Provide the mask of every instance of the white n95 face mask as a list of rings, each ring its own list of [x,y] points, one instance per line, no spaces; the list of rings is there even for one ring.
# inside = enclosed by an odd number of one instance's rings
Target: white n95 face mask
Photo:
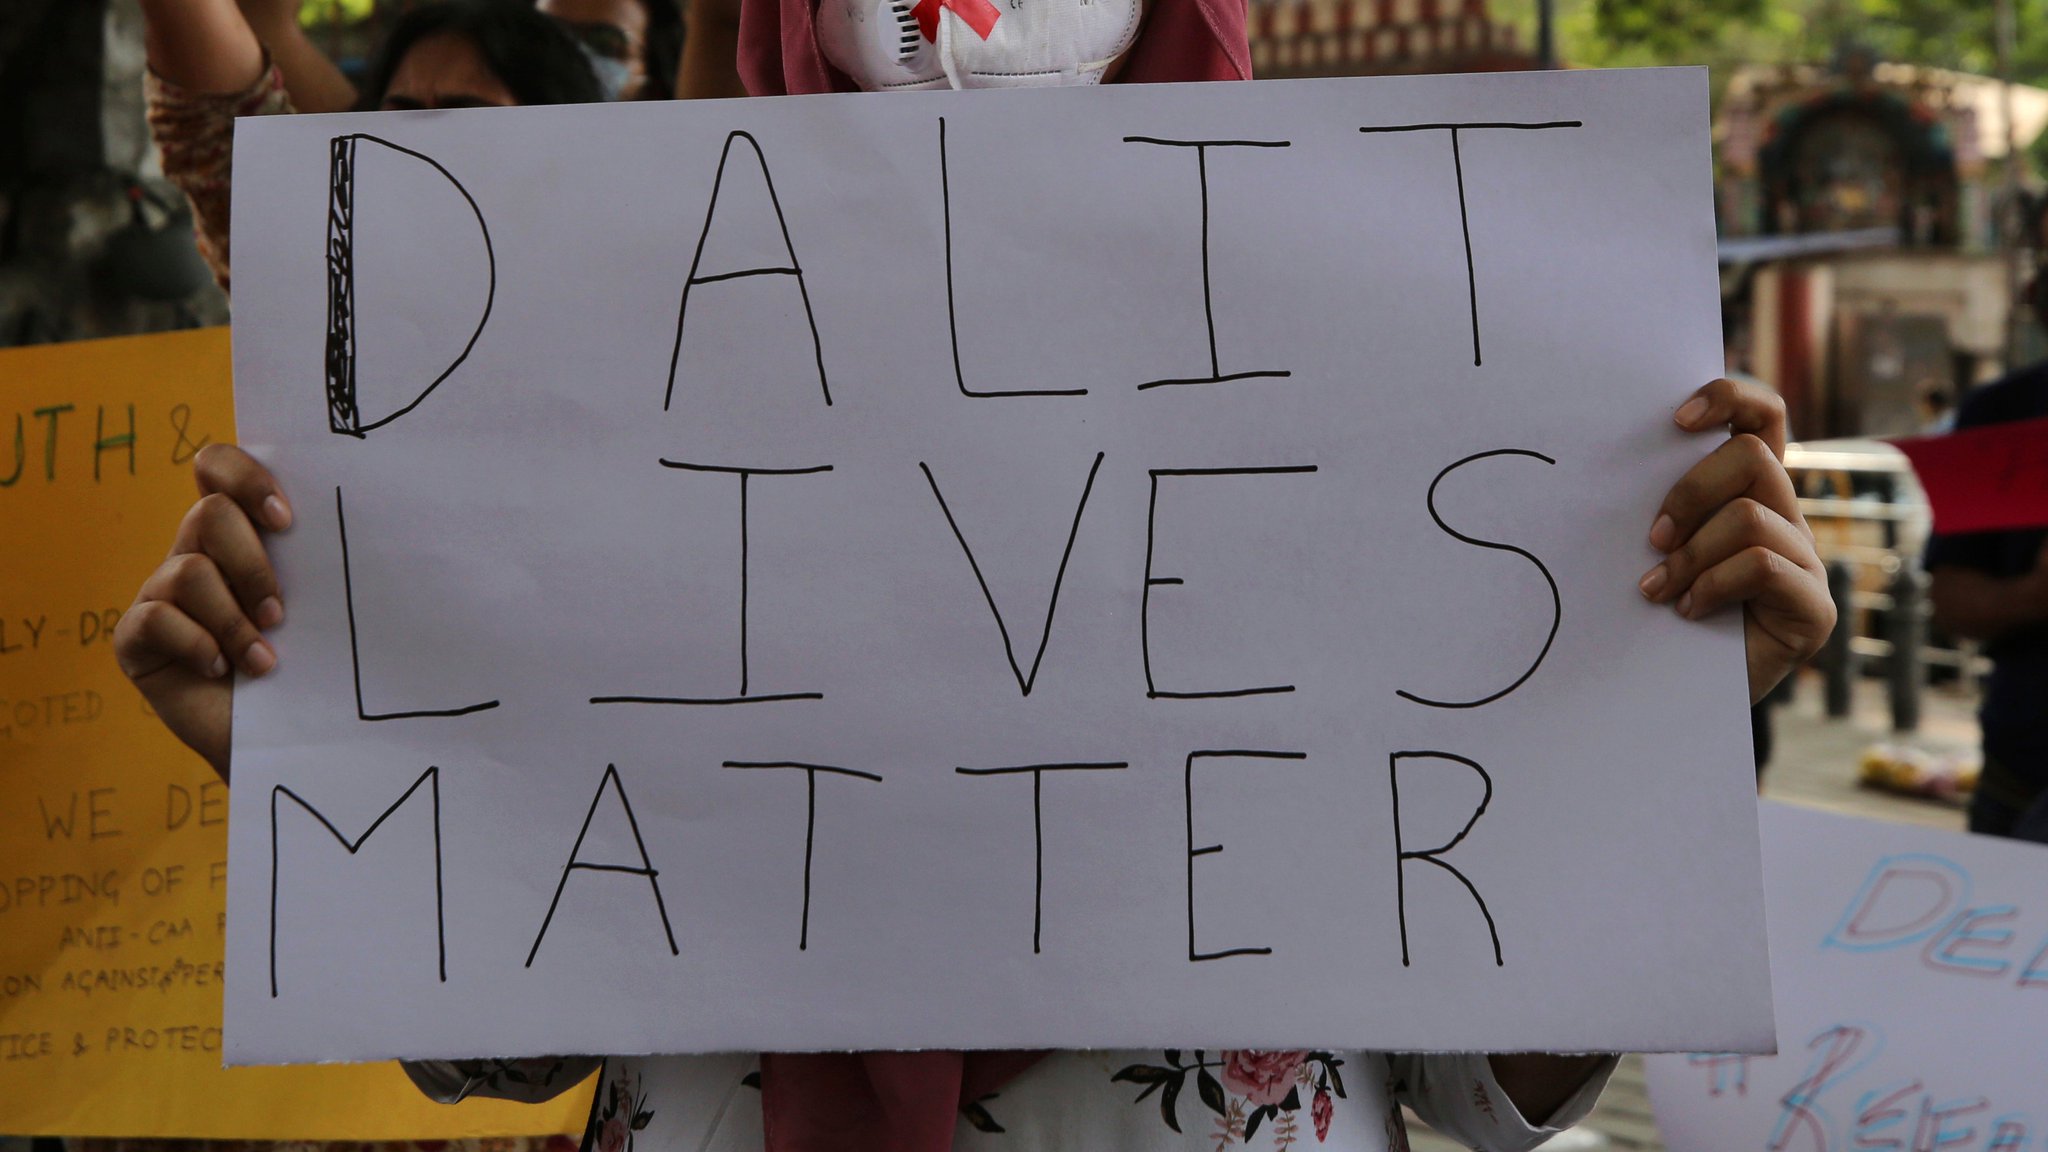
[[[819,0],[815,34],[826,58],[865,90],[1086,85],[1100,82],[1106,67],[1134,43],[1142,14],[1142,0]]]

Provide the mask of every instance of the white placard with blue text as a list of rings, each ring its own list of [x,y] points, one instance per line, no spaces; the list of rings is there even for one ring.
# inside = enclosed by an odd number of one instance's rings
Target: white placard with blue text
[[[2048,847],[1766,804],[1763,822],[1773,976],[1777,997],[1779,1055],[1763,1057],[1716,1053],[1652,1057],[1647,1068],[1659,1129],[1672,1152],[1843,1152],[1874,1149],[2033,1152],[2048,1142]]]
[[[236,376],[241,435],[292,495],[298,522],[273,544],[288,608],[277,674],[237,689],[226,1030],[235,1062],[414,1056],[892,1047],[1765,1048],[1772,1036],[1739,623],[1688,623],[1636,594],[1661,493],[1714,443],[1677,432],[1671,411],[1722,367],[1703,70],[884,95],[242,120],[236,142]]]

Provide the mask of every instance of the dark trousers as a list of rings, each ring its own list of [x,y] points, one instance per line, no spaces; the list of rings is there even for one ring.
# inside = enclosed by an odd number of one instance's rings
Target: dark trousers
[[[2048,785],[2022,777],[2005,766],[1987,757],[1969,808],[1969,830],[1974,833],[2048,844]]]

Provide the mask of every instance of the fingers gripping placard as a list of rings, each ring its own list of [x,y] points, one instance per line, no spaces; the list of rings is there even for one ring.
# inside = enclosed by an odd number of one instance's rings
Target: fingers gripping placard
[[[124,675],[122,635],[156,609],[132,603],[140,576],[165,561],[167,543],[185,531],[212,531],[214,505],[194,506],[193,461],[203,447],[235,442],[226,328],[0,350],[0,517],[10,543],[0,557],[0,849],[0,1130],[26,1135],[318,1141],[385,1141],[581,1130],[588,1094],[571,1091],[542,1107],[476,1099],[451,1108],[425,1099],[393,1063],[222,1069],[222,1013],[230,789],[203,760],[180,744]],[[265,822],[275,801],[282,902],[318,897],[308,883],[329,872],[347,882],[360,864],[391,854],[417,877],[402,911],[405,933],[386,939],[385,950],[430,974],[438,968],[432,831],[434,775],[422,764],[363,804],[331,795],[320,780],[237,790],[232,801]],[[268,995],[262,949],[244,956],[235,978]],[[279,948],[288,955],[313,917],[280,922]],[[285,968],[281,997],[309,992],[304,968]],[[310,388],[301,391],[317,424],[320,398]],[[267,872],[261,849],[240,866]],[[370,832],[380,813],[405,794],[408,798]],[[267,908],[247,912],[260,932]]]
[[[1658,497],[1694,458],[1667,413],[1718,361],[1700,77],[1669,73],[847,98],[383,118],[374,137],[304,120],[245,124],[239,154],[240,401],[253,443],[292,492],[336,491],[275,542],[291,605],[276,675],[242,686],[235,713],[237,784],[278,798],[274,824],[235,809],[234,949],[271,948],[275,987],[231,987],[228,1042],[237,1059],[723,1049],[1176,1044],[1453,1048],[1747,1047],[1769,1038],[1738,631],[1658,613],[1633,593]],[[308,197],[330,205],[327,259],[300,240]],[[327,420],[306,422],[308,370],[324,350]]]

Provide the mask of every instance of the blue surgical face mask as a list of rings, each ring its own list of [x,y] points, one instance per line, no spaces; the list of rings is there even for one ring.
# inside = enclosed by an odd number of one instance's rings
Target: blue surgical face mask
[[[619,100],[632,78],[630,65],[626,62],[598,53],[588,46],[579,43],[579,48],[592,67],[606,100],[611,101]]]

